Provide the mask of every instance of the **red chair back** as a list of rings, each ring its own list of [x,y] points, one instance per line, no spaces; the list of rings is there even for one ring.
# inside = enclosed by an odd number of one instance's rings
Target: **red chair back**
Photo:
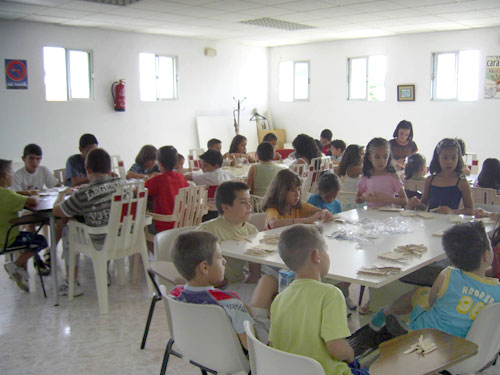
[[[208,199],[211,199],[215,197],[215,194],[218,187],[218,185],[211,185],[213,186],[208,186]]]
[[[284,160],[285,159],[295,150],[293,149],[277,149],[276,152],[278,152],[281,156]]]

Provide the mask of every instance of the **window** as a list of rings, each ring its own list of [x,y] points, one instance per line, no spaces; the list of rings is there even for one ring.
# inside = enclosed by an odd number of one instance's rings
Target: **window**
[[[474,101],[478,100],[479,78],[479,51],[475,50],[467,50],[454,52],[436,53],[432,54],[433,62],[433,69],[431,78],[432,82],[432,100],[445,100]]]
[[[348,100],[385,101],[385,82],[386,60],[385,56],[371,56],[367,57],[348,58]]]
[[[140,53],[139,56],[140,78],[140,97],[142,101],[156,101],[164,99],[177,99],[177,58],[175,57],[158,56],[151,53]]]
[[[59,47],[44,47],[43,50],[45,94],[47,101],[65,101],[77,99],[90,99],[93,93],[92,88],[91,55],[89,51],[72,50]]]
[[[309,62],[305,61],[300,61],[296,62],[292,61],[285,61],[279,63],[279,101],[284,102],[290,102],[304,100],[309,100]]]

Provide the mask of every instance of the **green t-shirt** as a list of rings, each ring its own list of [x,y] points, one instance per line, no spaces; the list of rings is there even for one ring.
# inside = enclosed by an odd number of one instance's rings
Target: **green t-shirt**
[[[12,224],[9,221],[18,217],[18,211],[22,210],[26,203],[29,197],[18,194],[6,188],[0,187],[0,248],[3,248],[8,230]],[[9,235],[8,246],[13,242],[19,233],[19,226],[15,226],[11,231]]]
[[[349,337],[350,333],[347,323],[347,317],[345,301],[340,289],[332,285],[322,283],[312,279],[296,279],[285,290],[276,297],[271,306],[271,320],[269,340],[274,348],[295,354],[306,356],[317,360],[323,366],[326,375],[346,375],[351,373],[347,363],[335,359],[329,354],[326,343],[332,340]]]
[[[250,235],[254,235],[258,233],[258,229],[253,225],[249,223],[245,223],[242,225],[237,226],[232,224],[225,220],[223,216],[220,216],[215,219],[203,223],[196,229],[209,232],[217,236],[220,241],[231,240],[240,240]],[[243,268],[246,262],[245,261],[232,258],[226,258],[225,277],[228,279],[229,283],[238,283],[244,281],[244,275]]]

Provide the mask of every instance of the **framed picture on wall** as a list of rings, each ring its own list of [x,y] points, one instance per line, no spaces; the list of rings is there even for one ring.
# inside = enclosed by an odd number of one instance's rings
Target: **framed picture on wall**
[[[415,85],[398,85],[397,88],[397,100],[400,101],[415,101]]]

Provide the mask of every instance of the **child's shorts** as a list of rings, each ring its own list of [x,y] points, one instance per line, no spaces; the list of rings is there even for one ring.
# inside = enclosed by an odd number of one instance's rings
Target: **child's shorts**
[[[38,234],[30,233],[32,232],[21,231],[15,239],[13,243],[8,247],[26,246],[26,247],[30,246],[28,250],[33,253],[36,253],[49,246],[48,245],[47,241],[44,236]]]
[[[430,309],[429,299],[431,288],[429,287],[421,287],[416,290],[412,297],[412,301],[411,301],[413,309],[410,315],[410,322],[412,322],[428,310]]]
[[[361,366],[359,362],[355,358],[354,362],[348,364],[352,374],[355,375],[369,375],[369,370],[366,368],[361,368]]]

